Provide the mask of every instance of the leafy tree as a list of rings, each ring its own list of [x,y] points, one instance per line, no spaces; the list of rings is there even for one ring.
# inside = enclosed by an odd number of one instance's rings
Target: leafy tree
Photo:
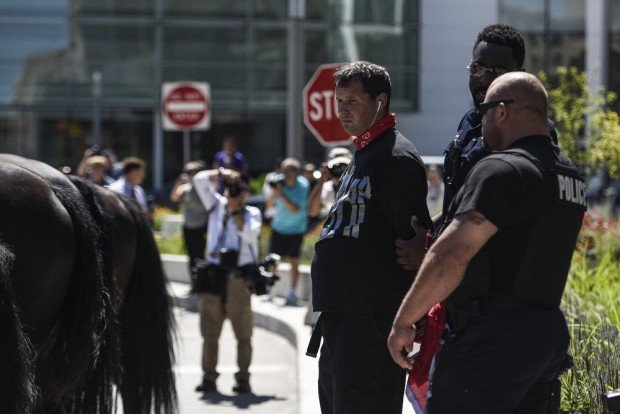
[[[539,75],[543,82],[547,84],[549,99],[549,116],[556,124],[558,135],[559,144],[562,149],[584,173],[591,173],[601,168],[605,168],[613,178],[620,178],[620,116],[612,107],[616,100],[616,94],[601,88],[593,92],[588,89],[588,78],[586,73],[575,67],[558,67],[557,87],[549,87],[549,80],[544,72]]]

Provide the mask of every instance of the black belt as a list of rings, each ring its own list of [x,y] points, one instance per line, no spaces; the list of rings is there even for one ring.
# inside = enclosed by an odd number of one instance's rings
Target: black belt
[[[321,320],[324,314],[321,314],[317,320],[312,332],[311,337],[308,344],[306,355],[315,358],[317,357],[320,346],[322,336],[321,327]]]
[[[494,296],[496,297],[480,298],[476,299],[453,310],[448,310],[448,321],[453,332],[457,332],[461,329],[474,317],[494,312],[522,309],[556,309],[556,307],[547,306],[540,304],[535,304],[510,297],[504,296]]]

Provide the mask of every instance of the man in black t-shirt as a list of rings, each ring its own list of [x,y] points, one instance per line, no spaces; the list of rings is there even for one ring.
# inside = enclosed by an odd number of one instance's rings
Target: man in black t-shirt
[[[343,66],[335,73],[336,97],[339,117],[346,132],[353,136],[357,151],[341,178],[337,194],[316,244],[312,266],[313,308],[321,313],[307,354],[315,356],[318,349],[317,339],[324,338],[319,363],[319,395],[322,413],[402,413],[404,371],[393,363],[385,346],[392,319],[413,278],[413,274],[407,272],[397,263],[393,247],[396,238],[410,239],[416,235],[409,224],[411,215],[418,216],[422,224],[428,228],[432,225],[425,203],[427,188],[424,166],[412,143],[395,129],[395,115],[389,112],[391,89],[389,74],[384,68],[367,62],[354,62]]]
[[[576,240],[585,210],[585,185],[574,166],[551,140],[547,118],[547,94],[537,77],[523,72],[513,72],[498,77],[491,85],[480,107],[485,146],[494,151],[474,166],[447,213],[450,224],[428,252],[416,279],[398,312],[387,344],[395,362],[406,369],[413,366],[403,355],[403,350],[410,350],[417,329],[413,326],[435,303],[445,300],[451,330],[438,354],[431,382],[427,411],[433,414],[464,412],[487,413],[547,413],[559,410],[559,375],[565,362],[569,339],[566,323],[559,306]]]

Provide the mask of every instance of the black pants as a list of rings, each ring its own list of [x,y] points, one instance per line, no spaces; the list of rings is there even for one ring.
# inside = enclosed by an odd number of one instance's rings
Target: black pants
[[[183,235],[186,248],[188,253],[189,261],[188,265],[191,273],[191,270],[195,264],[196,259],[200,259],[204,258],[206,245],[206,238],[207,226],[192,229],[183,227]]]
[[[393,319],[393,315],[366,314],[344,314],[322,313],[320,326],[323,337],[323,343],[319,360],[319,397],[322,414],[366,414],[391,414],[402,413],[402,408],[405,379],[405,371],[393,362],[388,351],[386,343]]]
[[[475,317],[459,333],[451,335],[447,338],[437,358],[435,371],[430,384],[431,396],[428,401],[427,410],[428,414],[460,413],[491,413],[495,414],[510,413],[545,414],[549,412],[554,400],[553,392],[557,393],[557,375],[566,358],[569,341],[568,329],[561,310],[521,309],[489,313]]]

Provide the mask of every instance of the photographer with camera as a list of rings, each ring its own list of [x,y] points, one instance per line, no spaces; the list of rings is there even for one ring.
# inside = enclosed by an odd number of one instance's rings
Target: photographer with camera
[[[253,323],[250,286],[247,275],[247,269],[251,268],[256,269],[257,261],[258,243],[262,222],[260,210],[252,206],[245,206],[249,194],[248,177],[233,170],[221,168],[214,170],[201,171],[193,177],[194,187],[205,208],[209,213],[206,259],[208,275],[213,278],[206,288],[200,290],[200,326],[204,341],[202,358],[203,380],[196,388],[196,392],[211,392],[216,391],[218,343],[223,323],[226,317],[230,319],[237,342],[237,362],[239,370],[235,375],[236,383],[232,391],[239,393],[251,393],[249,368],[252,354],[252,346],[251,342]],[[225,185],[223,196],[217,192],[218,181]]]
[[[303,236],[308,228],[308,218],[307,209],[309,189],[309,184],[306,178],[300,175],[301,165],[296,158],[287,158],[282,163],[282,174],[277,175],[269,184],[273,189],[273,194],[266,202],[266,208],[275,204],[276,208],[272,222],[272,233],[270,247],[270,251],[284,257],[288,257],[291,267],[291,286],[286,298],[286,305],[297,306],[297,296],[295,292],[298,279],[298,269],[300,252]]]
[[[352,158],[352,153],[347,149],[342,147],[338,147],[331,150],[328,156],[328,161],[321,166],[321,176],[319,180],[312,190],[309,199],[308,215],[311,217],[319,217],[322,219],[326,217],[332,204],[335,202],[335,195],[342,175],[346,169]]]

